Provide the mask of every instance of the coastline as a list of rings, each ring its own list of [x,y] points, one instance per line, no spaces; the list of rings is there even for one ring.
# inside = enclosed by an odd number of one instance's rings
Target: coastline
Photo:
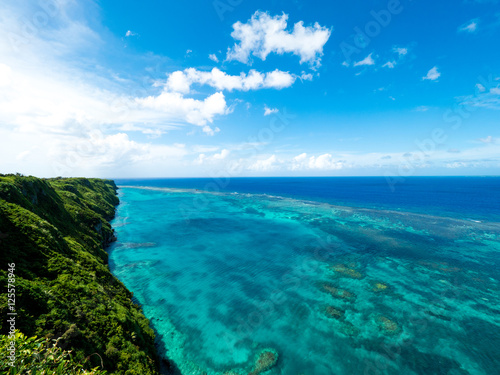
[[[250,194],[214,193],[153,188],[141,189],[120,187],[124,204],[117,208],[119,240],[114,250],[117,263],[116,274],[136,295],[174,363],[183,374],[193,373],[223,374],[234,369],[243,375],[251,372],[250,363],[260,348],[275,348],[279,353],[279,371],[293,358],[310,364],[310,358],[301,356],[293,350],[309,350],[300,342],[276,342],[281,334],[265,322],[248,336],[238,338],[238,322],[234,321],[240,306],[256,306],[255,310],[274,298],[263,291],[276,287],[287,295],[284,302],[266,310],[265,321],[289,325],[290,329],[314,318],[313,325],[304,325],[300,340],[314,346],[320,333],[349,347],[351,343],[382,339],[391,345],[403,345],[405,338],[417,340],[407,323],[407,315],[416,311],[441,329],[452,330],[451,322],[470,316],[487,318],[481,311],[471,312],[466,305],[457,313],[450,307],[432,308],[440,296],[460,288],[454,284],[457,276],[478,288],[473,294],[490,300],[481,302],[492,309],[492,294],[477,282],[495,270],[487,261],[495,250],[499,229],[497,224],[477,223],[449,218],[399,212],[347,209],[293,199]],[[282,270],[290,268],[300,287],[288,292],[290,277],[283,278]],[[458,365],[456,357],[440,352],[436,356],[455,369]],[[424,358],[425,354],[405,347],[407,358]],[[289,305],[302,307],[291,315],[285,313],[274,315]],[[193,207],[193,199],[205,195],[205,205]],[[310,354],[319,363],[332,353]],[[241,248],[244,232],[248,232],[248,244]],[[180,214],[183,209],[192,214],[188,221]],[[349,351],[337,357],[355,359]],[[266,237],[267,232],[279,234],[279,237]],[[243,263],[234,263],[237,258],[246,259]],[[352,362],[336,363],[340,368]],[[303,292],[306,300],[296,301]],[[272,246],[284,244],[281,251]],[[309,327],[320,326],[320,332]],[[496,319],[488,316],[488,324]],[[226,344],[233,349],[225,352]],[[407,225],[413,219],[414,226]]]
[[[119,201],[116,195],[117,188],[113,180],[77,178],[41,179],[29,176],[11,175],[0,175],[0,226],[2,246],[0,262],[16,265],[16,312],[24,317],[17,322],[16,330],[27,336],[18,336],[16,345],[22,347],[36,336],[57,340],[59,349],[72,352],[69,361],[107,370],[109,373],[158,374],[159,362],[154,343],[154,334],[140,308],[132,302],[132,294],[109,270],[107,249],[117,238],[109,222],[114,216]],[[28,370],[21,366],[51,366],[32,362],[33,354],[19,353],[15,363],[17,371]],[[1,313],[6,313],[7,303],[2,300],[7,296],[2,294]],[[0,281],[6,281],[5,269],[0,271]],[[6,325],[2,321],[0,333],[5,334]],[[28,355],[31,360],[25,361],[21,355]]]

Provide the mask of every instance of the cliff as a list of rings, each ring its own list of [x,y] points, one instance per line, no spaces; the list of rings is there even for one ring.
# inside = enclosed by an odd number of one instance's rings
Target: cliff
[[[116,193],[116,185],[110,180],[76,178],[62,179],[41,179],[16,175],[0,175],[0,286],[7,288],[8,264],[15,263],[15,293],[16,329],[29,337],[35,336],[58,340],[56,345],[66,352],[71,350],[72,360],[89,368],[98,367],[110,373],[146,375],[158,373],[158,360],[154,344],[154,334],[140,308],[131,301],[132,295],[110,272],[107,263],[106,245],[115,239],[109,220],[114,217],[115,207],[119,202]],[[7,295],[3,293],[0,298],[0,333],[6,335],[10,328],[6,322],[8,310]],[[3,358],[0,362],[0,372],[9,370]]]

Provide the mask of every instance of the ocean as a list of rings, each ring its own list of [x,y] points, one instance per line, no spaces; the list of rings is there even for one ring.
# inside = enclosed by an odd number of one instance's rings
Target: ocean
[[[111,270],[133,293],[156,332],[160,352],[170,359],[171,367],[164,372],[175,374],[282,374],[286,375],[427,374],[498,374],[500,362],[500,177],[414,177],[401,180],[388,180],[382,177],[356,178],[267,178],[118,180],[120,203],[113,224],[119,240],[109,249]]]

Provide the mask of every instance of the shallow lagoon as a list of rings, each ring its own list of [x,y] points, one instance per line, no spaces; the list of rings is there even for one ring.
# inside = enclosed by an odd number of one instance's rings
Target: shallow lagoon
[[[268,374],[495,374],[500,365],[500,224],[493,222],[477,222],[394,211],[339,207],[323,203],[255,194],[207,193],[194,190],[126,187],[120,189],[120,204],[114,224],[119,239],[110,250],[110,265],[113,272],[131,290],[155,328],[162,348],[183,374],[256,373],[256,359],[263,350],[274,349],[280,356]]]

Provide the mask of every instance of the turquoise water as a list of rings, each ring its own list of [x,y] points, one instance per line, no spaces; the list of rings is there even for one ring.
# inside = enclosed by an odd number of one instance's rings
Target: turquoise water
[[[119,240],[110,248],[110,266],[113,272],[134,294],[156,331],[161,350],[172,362],[176,374],[338,374],[498,374],[500,363],[500,225],[496,222],[463,220],[395,211],[342,207],[317,202],[255,194],[209,193],[186,189],[122,187],[119,192],[121,203],[113,223]],[[256,359],[267,350],[278,354],[276,363],[266,372],[266,368],[259,369]]]

